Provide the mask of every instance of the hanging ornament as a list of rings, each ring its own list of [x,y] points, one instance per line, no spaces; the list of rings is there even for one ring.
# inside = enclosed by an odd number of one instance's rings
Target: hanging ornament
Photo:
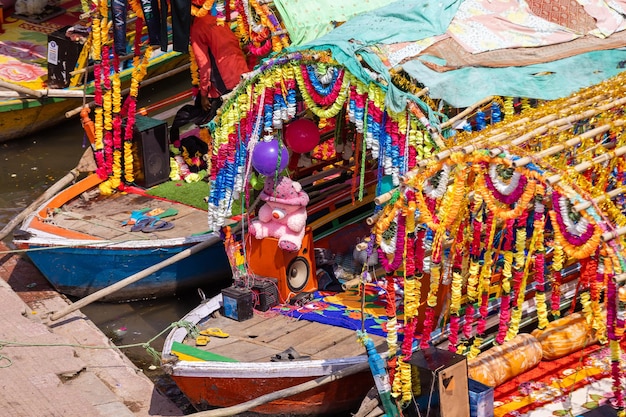
[[[286,125],[284,135],[286,145],[293,151],[297,153],[306,153],[312,151],[318,144],[320,140],[320,134],[316,123],[308,119],[298,119]]]
[[[267,176],[272,176],[278,172],[283,171],[287,166],[289,159],[289,154],[285,146],[281,145],[275,137],[270,140],[263,140],[255,145],[252,155],[252,164],[255,170],[261,174]]]

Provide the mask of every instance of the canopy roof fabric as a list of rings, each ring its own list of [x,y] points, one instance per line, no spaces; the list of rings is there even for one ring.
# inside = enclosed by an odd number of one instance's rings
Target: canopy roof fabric
[[[597,2],[601,7],[582,7],[571,12],[570,21],[563,17],[559,20],[534,14],[541,12],[533,0],[526,1],[490,2],[486,0],[444,0],[437,2],[425,2],[418,0],[401,0],[375,10],[360,14],[323,36],[308,43],[290,48],[290,51],[307,49],[330,50],[335,59],[363,82],[377,82],[388,86],[387,105],[395,111],[403,109],[408,95],[391,84],[390,71],[403,70],[409,77],[428,88],[430,98],[441,99],[455,107],[467,107],[488,95],[517,96],[551,100],[568,95],[581,88],[592,85],[617,74],[623,70],[622,62],[626,60],[624,28],[626,23],[624,2]],[[456,49],[464,49],[467,56],[477,59],[480,54],[493,51],[510,54],[509,64],[498,68],[486,61],[449,64],[445,55],[436,55],[434,47],[443,42],[455,42]],[[502,8],[493,10],[492,3],[496,3]],[[516,65],[511,65],[517,55],[519,59]],[[527,59],[528,54],[534,52],[533,59]]]
[[[290,36],[292,45],[300,45],[317,38],[329,32],[336,26],[348,20],[361,13],[385,6],[394,1],[392,0],[314,0],[275,0],[274,5],[281,15],[283,23]]]

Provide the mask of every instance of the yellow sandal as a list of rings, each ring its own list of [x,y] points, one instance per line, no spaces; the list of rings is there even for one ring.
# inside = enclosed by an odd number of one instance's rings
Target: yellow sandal
[[[221,329],[217,328],[209,328],[200,331],[199,334],[205,336],[212,336],[220,338],[225,338],[229,337],[229,334],[222,331]]]
[[[195,341],[196,346],[206,346],[209,342],[210,341],[209,337],[208,337],[204,335],[201,335],[197,337]]]

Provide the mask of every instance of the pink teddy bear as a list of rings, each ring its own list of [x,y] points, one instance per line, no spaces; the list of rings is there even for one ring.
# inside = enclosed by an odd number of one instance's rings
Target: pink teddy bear
[[[303,191],[301,184],[281,175],[274,186],[273,178],[267,180],[259,198],[267,203],[259,208],[258,218],[253,220],[250,224],[250,233],[259,240],[268,237],[278,238],[278,246],[285,251],[297,252],[301,247],[305,231],[307,216],[306,207],[309,201],[307,193]]]

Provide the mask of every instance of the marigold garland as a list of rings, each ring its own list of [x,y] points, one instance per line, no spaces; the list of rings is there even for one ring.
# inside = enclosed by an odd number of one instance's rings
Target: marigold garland
[[[590,223],[590,224],[593,229],[593,234],[581,245],[576,246],[570,243],[563,234],[560,226],[553,227],[555,240],[563,249],[567,256],[576,259],[585,259],[592,255],[597,249],[601,240],[602,230],[594,224]],[[553,225],[560,225],[555,211],[550,211],[549,214]]]
[[[201,18],[206,16],[211,10],[215,1],[216,0],[205,0],[201,7],[196,5],[192,2],[191,5],[191,15],[195,17]]]

